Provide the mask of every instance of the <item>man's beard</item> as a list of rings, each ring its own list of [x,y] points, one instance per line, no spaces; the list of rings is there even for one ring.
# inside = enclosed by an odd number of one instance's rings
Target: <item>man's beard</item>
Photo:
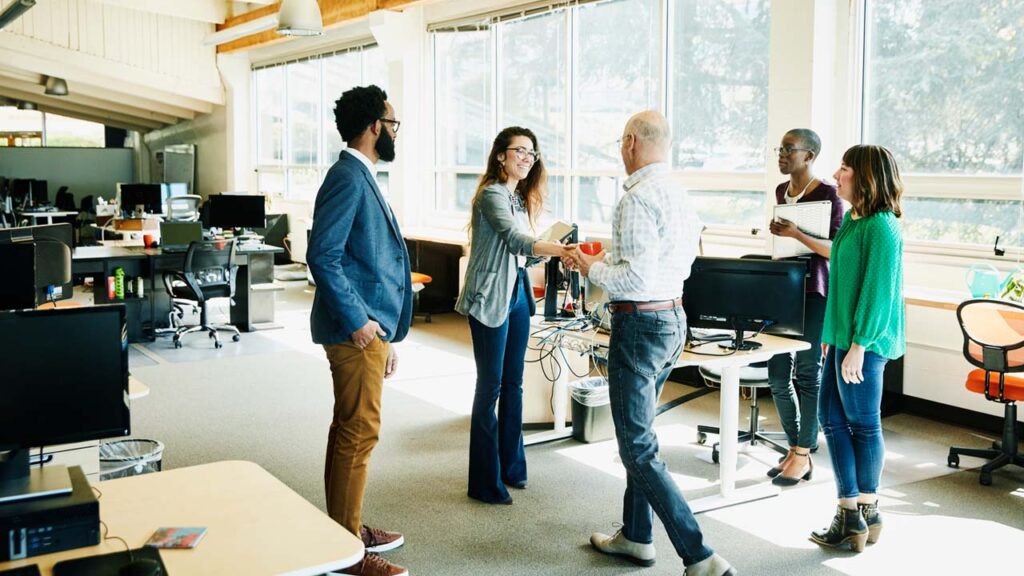
[[[395,140],[385,128],[376,142],[375,148],[380,160],[387,162],[392,162],[395,158]]]

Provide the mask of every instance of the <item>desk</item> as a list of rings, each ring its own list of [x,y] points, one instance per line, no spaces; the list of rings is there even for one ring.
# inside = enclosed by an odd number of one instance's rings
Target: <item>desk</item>
[[[32,220],[31,225],[38,225],[40,219],[45,219],[45,224],[52,224],[54,217],[61,217],[76,216],[77,218],[78,212],[76,211],[24,211],[17,213],[22,217],[28,218]]]
[[[109,535],[123,537],[132,548],[141,547],[158,527],[206,526],[207,533],[196,548],[189,550],[160,550],[161,557],[170,575],[208,576],[235,574],[256,575],[287,574],[291,576],[317,575],[352,565],[362,559],[363,543],[258,465],[241,461],[226,461],[126,478],[99,482],[101,519],[107,524]],[[38,563],[43,575],[50,576],[54,564],[62,560],[124,550],[124,545],[114,539],[98,545],[1,564],[0,570]]]
[[[452,230],[412,228],[401,230],[409,251],[412,271],[427,274],[433,278],[429,288],[419,293],[419,311],[431,313],[443,313],[453,311],[460,289],[463,273],[461,262],[468,255],[469,241],[467,233],[463,230]]]
[[[94,276],[94,302],[99,303],[117,302],[126,304],[129,340],[135,342],[145,338],[144,327],[156,328],[158,318],[166,318],[170,310],[170,298],[167,294],[160,276],[165,271],[181,270],[185,257],[185,252],[166,253],[159,248],[113,246],[88,246],[76,248],[72,258],[72,274]],[[273,255],[284,250],[278,247],[260,245],[251,247],[237,247],[236,263],[239,267],[236,283],[236,292],[230,312],[230,322],[243,332],[274,327],[274,292],[280,288],[273,282]],[[142,277],[145,281],[144,297],[112,301],[107,298],[106,278],[114,276],[114,271],[121,267],[129,278]]]
[[[738,444],[739,374],[741,367],[754,363],[766,361],[776,354],[794,352],[809,349],[810,345],[803,341],[763,334],[752,340],[763,344],[760,348],[719,357],[698,355],[685,348],[674,366],[707,366],[722,369],[722,380],[720,394],[720,455],[719,459],[720,481],[719,494],[687,502],[695,513],[701,512],[777,495],[781,490],[768,482],[741,489],[735,487]],[[601,350],[607,351],[609,340],[608,334],[590,332],[584,333],[565,331],[562,337],[570,342],[569,347],[580,350],[593,348],[599,355]],[[569,437],[572,431],[564,425],[566,408],[564,402],[556,402],[554,430],[527,436],[524,440],[525,445]],[[565,398],[569,370],[561,365],[560,376],[554,384],[554,398],[559,399]],[[542,319],[535,316],[534,328],[548,326],[540,323]],[[556,361],[561,362],[560,355],[555,355]]]

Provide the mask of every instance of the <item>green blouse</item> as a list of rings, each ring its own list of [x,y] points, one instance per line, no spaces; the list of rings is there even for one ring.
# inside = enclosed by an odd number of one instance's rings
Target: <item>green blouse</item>
[[[902,237],[899,222],[891,210],[855,220],[848,211],[832,243],[830,277],[822,341],[848,351],[854,342],[868,350],[890,359],[897,359],[905,353],[905,320],[903,294]]]

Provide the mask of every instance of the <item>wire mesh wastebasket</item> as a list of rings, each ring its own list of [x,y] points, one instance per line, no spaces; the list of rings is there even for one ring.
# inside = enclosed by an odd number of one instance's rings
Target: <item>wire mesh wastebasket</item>
[[[106,480],[138,475],[161,470],[164,446],[160,441],[145,439],[127,439],[111,441],[101,444],[99,448],[100,460],[100,480]]]
[[[614,437],[614,427],[611,415],[607,378],[603,377],[590,377],[573,382],[569,385],[572,402],[572,408],[573,438],[578,441],[588,443],[602,441]]]

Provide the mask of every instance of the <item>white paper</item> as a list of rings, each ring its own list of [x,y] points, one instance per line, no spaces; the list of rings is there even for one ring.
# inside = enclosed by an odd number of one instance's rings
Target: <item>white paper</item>
[[[774,205],[773,219],[784,219],[795,223],[800,230],[813,237],[825,239],[829,238],[829,230],[831,219],[832,201],[824,201]],[[782,259],[814,253],[800,242],[793,238],[772,235],[772,259]]]

